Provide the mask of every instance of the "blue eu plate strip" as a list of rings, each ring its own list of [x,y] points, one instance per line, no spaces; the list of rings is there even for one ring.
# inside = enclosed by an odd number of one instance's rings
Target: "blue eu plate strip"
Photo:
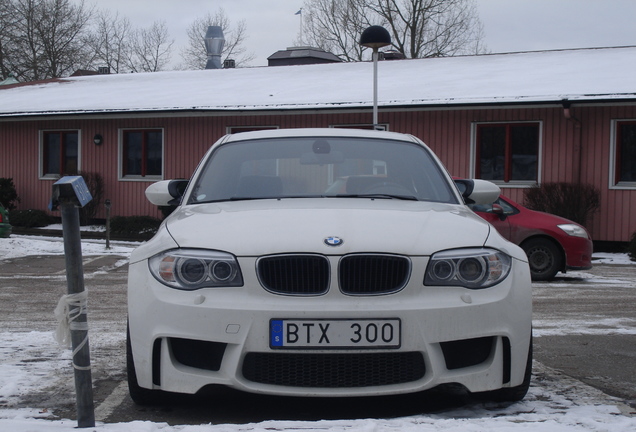
[[[282,347],[284,338],[283,330],[283,320],[270,320],[270,345],[273,347]]]

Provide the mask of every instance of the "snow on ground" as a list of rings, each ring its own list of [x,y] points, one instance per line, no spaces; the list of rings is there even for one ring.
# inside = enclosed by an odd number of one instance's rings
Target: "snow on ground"
[[[348,432],[352,431],[373,432],[484,431],[488,430],[562,432],[597,431],[628,432],[636,431],[636,417],[623,414],[629,409],[614,399],[591,387],[553,371],[535,361],[533,384],[527,397],[522,402],[510,405],[494,404],[474,404],[437,413],[389,419],[371,419],[316,421],[269,421],[247,424],[197,425],[171,425],[144,421],[109,424],[98,422],[96,427],[86,430],[110,432],[236,432],[295,431]],[[0,430],[10,432],[69,432],[76,429],[77,421],[56,418],[42,407],[20,408],[33,394],[62,386],[72,386],[73,377],[69,365],[71,356],[69,350],[61,350],[52,337],[52,332],[16,332],[0,331]],[[60,238],[13,235],[10,239],[0,239],[0,260],[38,254],[63,254],[63,245]],[[137,243],[115,242],[110,250],[106,250],[104,240],[83,240],[82,245],[83,256],[110,254],[128,256]],[[101,331],[91,336],[91,349],[121,343],[121,332]],[[595,263],[624,264],[636,264],[623,254],[595,254]],[[616,283],[590,274],[576,272],[576,276],[597,283]],[[574,329],[584,323],[571,323]],[[608,327],[618,324],[607,322]]]
[[[631,261],[627,254],[611,253],[606,253],[600,252],[593,254],[593,263],[602,264],[609,264],[626,265],[630,264],[632,265],[636,265],[636,261]]]
[[[564,320],[562,317],[556,318],[544,315],[538,317],[535,313],[533,320],[533,333],[534,337],[549,336],[578,335],[636,335],[636,320],[628,317],[608,318],[591,315]],[[563,298],[567,298],[573,295],[574,290],[579,296],[587,290],[596,290],[606,288],[636,289],[636,281],[634,276],[623,278],[609,277],[586,271],[574,271],[564,274],[558,274],[556,280],[545,283],[533,283],[533,292],[535,296],[540,295],[542,290],[554,291],[555,287],[561,290]],[[610,253],[594,253],[593,258],[593,264],[598,265],[605,264],[609,265],[632,266],[636,269],[636,262],[630,260],[628,254]]]
[[[31,255],[53,255],[64,254],[64,246],[61,238],[57,237],[23,236],[13,235],[9,238],[5,239],[0,239],[0,259],[5,259],[16,258]],[[134,242],[110,241],[111,249],[106,249],[105,244],[105,240],[90,240],[82,239],[82,256],[101,255],[118,255],[129,256],[130,252],[140,243]]]

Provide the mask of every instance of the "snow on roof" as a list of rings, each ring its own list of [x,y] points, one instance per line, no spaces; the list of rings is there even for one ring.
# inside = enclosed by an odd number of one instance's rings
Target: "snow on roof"
[[[372,106],[372,90],[373,68],[369,62],[330,64],[125,74],[72,77],[26,85],[0,87],[0,117],[16,116],[154,111],[236,111],[359,108]],[[518,103],[557,103],[565,99],[572,101],[636,100],[636,47],[605,48],[531,52],[392,61],[381,61],[378,66],[379,107],[482,105]]]

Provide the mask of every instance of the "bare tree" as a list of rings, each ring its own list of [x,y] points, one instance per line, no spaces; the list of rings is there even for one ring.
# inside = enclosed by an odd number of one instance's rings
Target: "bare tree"
[[[127,65],[132,72],[155,72],[165,70],[166,66],[170,63],[170,58],[174,39],[170,39],[166,22],[162,21],[160,22],[154,22],[150,27],[137,30],[133,38],[130,52],[127,61]]]
[[[230,59],[235,60],[237,66],[243,66],[247,64],[256,57],[253,53],[248,53],[244,45],[247,38],[245,20],[240,20],[234,27],[222,8],[220,8],[214,15],[209,13],[205,16],[197,19],[188,27],[187,32],[189,43],[181,52],[183,62],[180,68],[185,69],[204,69],[207,61],[207,57],[204,39],[209,26],[220,26],[224,32],[225,42],[222,54],[223,60]]]
[[[43,43],[45,63],[49,75],[53,77],[60,77],[71,74],[75,70],[88,64],[91,52],[87,51],[82,39],[87,29],[87,24],[91,17],[92,12],[84,9],[83,1],[76,6],[70,4],[69,0],[52,0],[41,2],[41,18],[36,29]]]
[[[79,69],[93,68],[97,66],[107,66],[113,72],[152,72],[165,69],[169,63],[174,40],[169,38],[166,22],[157,22],[146,28],[134,30],[127,18],[104,10],[96,14],[93,8],[87,8],[83,0],[0,0],[0,76],[5,77],[11,73],[20,81],[28,81],[67,76]]]
[[[392,36],[392,48],[409,58],[437,57],[484,52],[482,24],[479,20],[476,8],[472,0],[306,0],[304,9],[305,15],[304,21],[307,34],[303,36],[305,40],[320,48],[330,51],[348,61],[362,61],[366,53],[358,44],[359,36],[365,28],[371,25],[383,25]]]
[[[9,0],[0,0],[0,79],[6,78],[11,72],[9,69],[8,64],[7,52],[10,42],[10,38],[13,26],[13,15],[9,6]]]
[[[73,4],[68,0],[3,0],[0,9],[0,65],[4,76],[10,72],[23,81],[60,77],[70,74],[76,69],[89,64],[91,56],[83,41],[92,12],[84,6],[83,0]]]
[[[130,22],[127,18],[121,16],[117,13],[113,14],[109,11],[102,11],[97,14],[95,22],[95,29],[86,42],[94,52],[94,62],[96,66],[107,66],[112,73],[123,73],[130,72],[128,64],[128,60],[131,58],[132,40],[135,34]]]
[[[310,0],[305,2],[303,9],[304,29],[304,34],[299,36],[301,44],[306,43],[310,45],[332,53],[347,61],[361,61],[365,49],[358,44],[359,36],[365,28],[374,24],[383,24],[381,17],[368,15],[366,2],[361,0]]]

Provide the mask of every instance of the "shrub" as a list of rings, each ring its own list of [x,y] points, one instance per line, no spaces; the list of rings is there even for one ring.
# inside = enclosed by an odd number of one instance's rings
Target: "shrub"
[[[49,225],[53,222],[53,218],[44,211],[31,209],[29,210],[12,210],[9,214],[11,225],[18,227],[30,228],[37,227],[45,227]]]
[[[158,228],[161,223],[160,219],[147,216],[114,216],[110,222],[111,233],[126,237],[147,239],[152,237],[157,232]]]
[[[12,178],[0,178],[0,202],[5,208],[9,210],[13,210],[16,208],[15,204],[21,202],[17,194],[14,183]]]
[[[102,203],[104,192],[104,182],[100,173],[84,172],[81,174],[92,196],[92,200],[79,210],[80,224],[82,226],[89,225],[95,217]]]
[[[636,261],[636,232],[633,233],[633,234],[630,242],[627,249],[628,256],[629,256],[631,261]]]
[[[569,219],[581,225],[585,226],[590,218],[600,208],[600,193],[598,189],[591,185],[587,184],[577,184],[571,183],[559,182],[557,183],[545,183],[531,188],[526,191],[524,201],[524,205],[528,208],[553,214]]]

